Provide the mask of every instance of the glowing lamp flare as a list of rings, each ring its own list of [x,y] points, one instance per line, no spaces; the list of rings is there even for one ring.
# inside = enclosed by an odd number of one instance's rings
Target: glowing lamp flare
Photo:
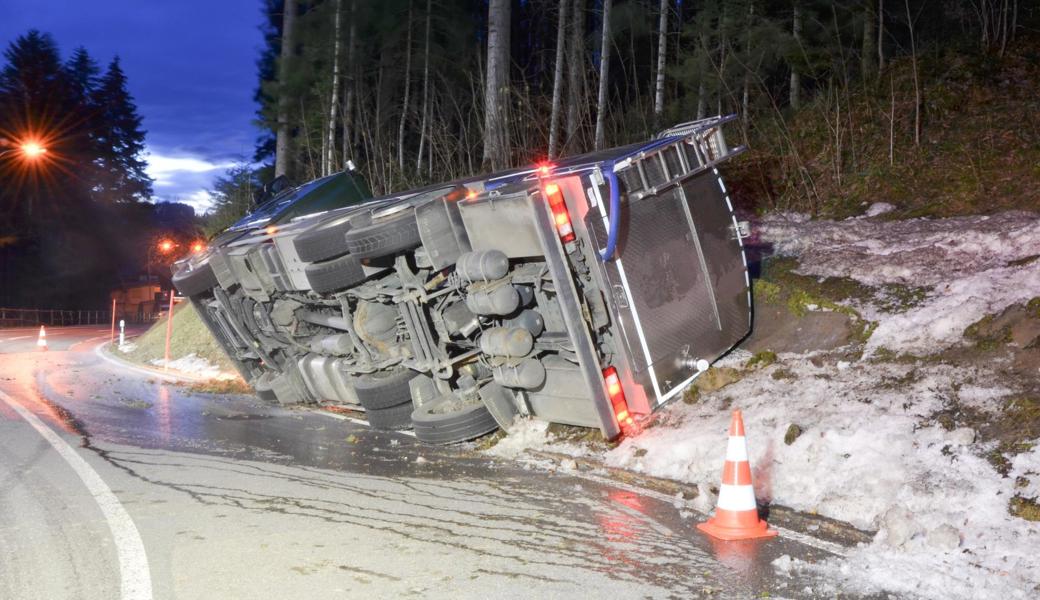
[[[191,247],[191,251],[196,254],[201,252],[205,249],[205,245],[201,242],[194,242]]]
[[[172,251],[175,245],[172,241],[168,240],[161,240],[158,245],[160,252],[165,253]]]
[[[36,142],[26,142],[21,145],[21,149],[24,155],[30,158],[36,158],[46,153],[48,149]]]

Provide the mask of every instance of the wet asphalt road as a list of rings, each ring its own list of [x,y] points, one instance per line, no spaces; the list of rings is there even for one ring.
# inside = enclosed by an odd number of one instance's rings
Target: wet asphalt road
[[[250,397],[202,395],[104,362],[93,350],[109,333],[99,328],[48,329],[50,352],[35,352],[35,330],[28,346],[22,330],[0,330],[0,598],[467,598],[690,598],[813,597],[818,584],[775,575],[769,562],[784,554],[815,560],[824,553],[784,538],[761,542],[716,544],[693,529],[698,516],[684,518],[669,499],[616,484],[485,458],[465,449],[427,447],[405,434],[377,432],[319,411],[289,410],[263,405]],[[67,442],[71,458],[57,450]]]

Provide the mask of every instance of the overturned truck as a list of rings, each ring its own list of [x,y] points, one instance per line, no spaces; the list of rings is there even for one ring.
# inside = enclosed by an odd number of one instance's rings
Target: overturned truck
[[[350,170],[279,192],[210,243],[208,249],[175,264],[173,284],[190,300],[244,377],[262,399],[285,404],[335,403],[357,410],[374,428],[411,429],[420,440],[441,444],[468,440],[513,425],[518,416],[598,429],[611,440],[674,397],[749,332],[751,299],[741,229],[716,166],[743,149],[727,147],[721,128],[733,117],[717,117],[677,126],[647,142],[372,199],[359,175]]]

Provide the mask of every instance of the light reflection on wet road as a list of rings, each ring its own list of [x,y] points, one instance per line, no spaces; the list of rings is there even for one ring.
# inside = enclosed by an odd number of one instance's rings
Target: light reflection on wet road
[[[783,554],[813,559],[821,553],[787,540],[713,546],[671,503],[619,487],[488,459],[464,450],[424,446],[406,435],[378,432],[315,412],[269,407],[249,397],[214,397],[121,371],[95,357],[91,347],[82,351],[0,355],[0,388],[61,432],[116,493],[142,533],[157,598],[320,598],[333,597],[514,598],[618,596],[627,598],[754,597],[764,592],[789,597],[812,596],[805,583],[775,576],[769,562]],[[0,403],[0,598],[118,597],[118,568],[109,536],[81,486],[38,443],[39,437]],[[38,580],[50,571],[58,573],[45,585]]]

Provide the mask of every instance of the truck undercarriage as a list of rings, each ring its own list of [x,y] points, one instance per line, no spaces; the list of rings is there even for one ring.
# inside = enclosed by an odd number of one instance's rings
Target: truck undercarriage
[[[645,143],[370,200],[343,191],[360,189],[350,171],[307,184],[270,201],[290,217],[259,210],[213,240],[207,251],[177,263],[173,282],[192,302],[244,377],[262,398],[286,404],[337,403],[362,411],[373,428],[414,428],[417,437],[431,443],[453,443],[511,427],[517,417],[597,428],[609,439],[671,399],[750,330],[750,290],[739,225],[716,165],[742,150],[727,148],[721,128],[730,118],[715,117],[674,128]],[[304,214],[283,210],[322,193],[342,207]]]

